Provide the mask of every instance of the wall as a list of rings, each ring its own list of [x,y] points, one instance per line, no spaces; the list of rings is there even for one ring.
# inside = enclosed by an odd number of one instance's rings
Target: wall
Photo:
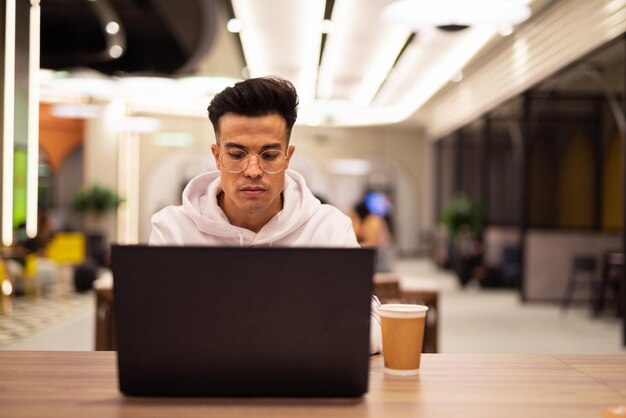
[[[572,260],[575,255],[588,255],[596,257],[599,263],[604,252],[619,249],[621,245],[621,238],[619,234],[567,231],[532,231],[528,233],[525,250],[524,270],[526,278],[523,291],[525,297],[530,301],[535,300],[560,301],[564,296],[567,282],[571,269]],[[576,299],[589,296],[589,289],[581,290]]]
[[[56,118],[51,113],[52,104],[41,104],[40,109],[39,138],[41,148],[45,153],[49,163],[53,171],[57,173],[65,158],[77,147],[83,144],[85,125],[84,120],[69,118]]]
[[[117,129],[121,124],[126,110],[123,102],[114,101],[107,103],[102,103],[103,109],[100,118],[88,120],[86,124],[83,154],[84,161],[83,170],[84,187],[88,187],[96,183],[114,190],[118,190],[118,149],[119,139]],[[113,242],[117,241],[116,218],[114,214],[108,216],[98,227],[105,235],[107,240]]]

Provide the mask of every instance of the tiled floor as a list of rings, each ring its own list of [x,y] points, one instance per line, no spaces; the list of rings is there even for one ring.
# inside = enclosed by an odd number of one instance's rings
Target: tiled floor
[[[617,318],[609,316],[591,319],[588,307],[579,305],[562,312],[558,304],[544,303],[522,303],[516,290],[486,290],[471,286],[461,289],[455,276],[450,272],[436,269],[433,264],[425,260],[405,260],[397,264],[397,271],[403,278],[402,282],[406,288],[425,286],[440,289],[440,328],[439,351],[447,353],[533,353],[626,354],[626,348],[622,343],[622,322]]]
[[[593,320],[585,307],[573,307],[564,314],[553,304],[522,304],[514,290],[484,290],[473,287],[460,289],[454,276],[449,272],[437,270],[429,261],[415,259],[398,262],[396,268],[405,288],[434,288],[440,290],[439,312],[440,316],[439,343],[440,351],[447,353],[579,353],[626,354],[626,347],[622,346],[621,321],[608,317]],[[11,342],[0,340],[0,349],[69,350],[93,350],[95,315],[93,294],[85,294],[54,300],[42,300],[18,307],[10,317],[0,317],[0,336],[3,329],[19,335],[11,337]]]
[[[64,346],[70,349],[82,345],[86,350],[91,349],[91,345],[85,345],[79,342],[89,334],[89,329],[82,326],[76,326],[76,321],[88,317],[90,321],[94,322],[94,296],[91,292],[83,293],[76,293],[66,286],[57,286],[48,294],[35,298],[21,296],[14,298],[12,312],[7,315],[0,314],[0,349],[19,349],[23,347],[27,349],[59,349]],[[69,331],[65,334],[61,331],[65,329]]]

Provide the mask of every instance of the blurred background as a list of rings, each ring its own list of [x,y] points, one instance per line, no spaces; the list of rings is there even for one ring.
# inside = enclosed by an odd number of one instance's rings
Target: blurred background
[[[0,349],[115,349],[111,327],[114,309],[108,255],[109,243],[147,243],[151,215],[165,206],[179,204],[183,187],[195,175],[216,168],[209,149],[215,138],[205,109],[214,94],[244,78],[276,74],[294,82],[300,95],[299,117],[291,138],[297,150],[289,167],[301,173],[316,196],[350,215],[361,243],[379,248],[376,290],[382,299],[429,303],[431,352],[573,352],[626,353],[624,249],[624,175],[626,119],[626,2],[622,0],[475,0],[433,2],[417,0],[78,0],[2,1],[2,139],[1,230],[2,236]]]

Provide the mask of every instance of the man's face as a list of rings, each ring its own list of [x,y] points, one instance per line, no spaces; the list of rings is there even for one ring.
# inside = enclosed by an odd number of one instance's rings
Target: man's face
[[[269,174],[263,171],[256,156],[249,156],[247,166],[242,172],[232,173],[226,170],[221,163],[220,156],[223,152],[235,148],[243,150],[249,154],[259,154],[266,150],[281,150],[288,156],[287,165],[294,150],[293,146],[287,147],[287,137],[286,124],[283,118],[277,114],[255,117],[227,113],[220,118],[219,123],[218,145],[212,145],[212,150],[218,168],[221,172],[221,186],[224,193],[224,199],[222,207],[231,223],[241,226],[249,223],[260,222],[259,229],[282,208],[280,196],[284,186],[285,170],[275,174]]]

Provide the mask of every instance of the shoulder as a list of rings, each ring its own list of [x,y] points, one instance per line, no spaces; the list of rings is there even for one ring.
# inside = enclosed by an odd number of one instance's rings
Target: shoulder
[[[168,206],[155,213],[151,218],[152,229],[176,229],[185,228],[189,224],[194,223],[182,206]]]
[[[185,216],[181,206],[167,206],[152,215],[151,220],[153,224],[166,223],[170,221],[175,220],[183,216]]]
[[[152,226],[149,241],[150,245],[182,245],[184,241],[182,231],[189,229],[184,225],[188,224],[188,218],[180,206],[169,206],[154,214],[151,218],[151,222]]]
[[[331,205],[327,204],[321,204],[317,211],[316,215],[320,217],[329,221],[346,223],[351,221],[350,217],[341,211],[337,208]]]
[[[322,204],[316,212],[312,220],[318,232],[326,237],[326,244],[330,245],[354,247],[358,246],[355,234],[350,217],[345,214],[341,211],[333,206],[326,204]]]

